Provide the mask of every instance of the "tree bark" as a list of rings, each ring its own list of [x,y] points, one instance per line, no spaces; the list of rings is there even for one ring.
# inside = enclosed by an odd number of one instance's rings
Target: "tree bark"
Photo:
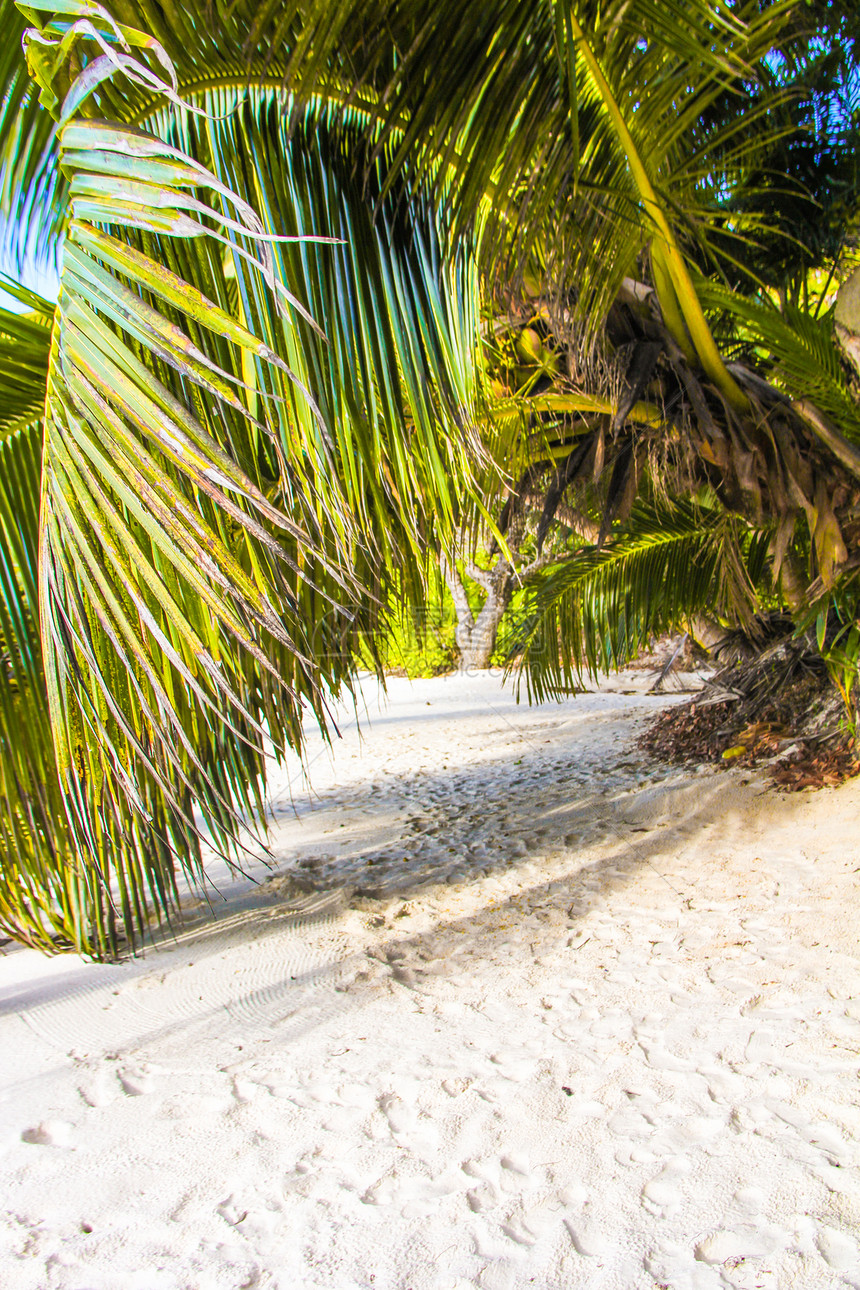
[[[452,596],[457,616],[455,638],[460,655],[460,669],[464,671],[474,669],[482,670],[488,668],[495,647],[499,626],[513,594],[514,586],[514,572],[508,562],[499,557],[491,570],[482,570],[472,564],[467,565],[466,574],[481,587],[485,595],[484,602],[476,616],[472,612],[465,588],[456,566],[443,559],[442,571]]]
[[[838,290],[835,311],[835,328],[837,340],[845,357],[852,367],[856,376],[860,378],[860,270],[856,270]]]
[[[690,636],[694,643],[709,654],[725,639],[726,631],[714,620],[704,615],[700,614],[691,616],[688,624]]]

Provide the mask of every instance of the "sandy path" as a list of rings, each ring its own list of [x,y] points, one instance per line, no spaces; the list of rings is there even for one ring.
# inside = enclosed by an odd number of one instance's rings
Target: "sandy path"
[[[647,714],[663,701],[618,689],[532,710],[516,706],[492,676],[392,683],[387,711],[367,692],[372,725],[362,746],[348,720],[333,759],[311,745],[313,798],[298,778],[275,800],[278,876],[260,889],[237,883],[217,924],[192,924],[159,952],[118,967],[43,960],[18,950],[0,959],[0,1282],[4,1290],[240,1290],[471,1290],[759,1287],[860,1287],[860,961],[857,946],[860,784],[782,799],[738,772],[689,774],[642,762],[633,741]]]

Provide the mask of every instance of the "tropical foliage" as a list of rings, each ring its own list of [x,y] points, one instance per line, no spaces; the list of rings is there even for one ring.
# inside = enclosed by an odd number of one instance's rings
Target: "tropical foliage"
[[[774,236],[789,257],[772,157],[800,129],[792,107],[821,69],[798,54],[810,35],[799,3],[560,0],[464,0],[191,3],[53,0],[16,9],[0,0],[6,32],[21,32],[0,54],[0,200],[12,250],[62,248],[58,307],[23,298],[27,314],[0,318],[0,404],[3,677],[0,921],[8,934],[41,946],[113,955],[176,905],[178,872],[203,882],[203,839],[239,865],[243,820],[262,813],[267,753],[300,746],[303,715],[327,727],[329,697],[350,684],[390,613],[423,604],[431,559],[471,561],[480,542],[513,586],[528,567],[535,612],[522,643],[534,691],[568,684],[576,667],[626,659],[650,632],[706,602],[730,617],[749,613],[762,577],[815,613],[843,586],[860,540],[860,428],[853,380],[828,317],[794,291],[772,301],[750,250]]]
[[[175,899],[176,864],[200,877],[201,833],[235,860],[242,815],[260,811],[266,750],[300,745],[303,710],[327,722],[326,696],[348,679],[393,570],[402,586],[419,578],[425,539],[450,527],[467,462],[468,350],[476,283],[468,255],[440,260],[435,217],[401,186],[373,223],[374,196],[351,168],[348,127],[317,130],[315,155],[309,158],[268,95],[242,112],[242,148],[213,135],[237,130],[237,116],[212,104],[178,109],[159,134],[85,115],[93,93],[110,96],[115,75],[164,102],[178,103],[172,61],[155,39],[87,6],[70,6],[29,34],[30,59],[45,104],[60,114],[55,140],[65,214],[61,290],[48,351],[42,334],[41,524],[29,533],[28,569],[40,575],[11,589],[40,631],[27,699],[49,709],[40,726],[7,725],[8,743],[30,741],[59,807],[38,830],[31,824],[29,788],[3,881],[18,896],[18,868],[35,889],[62,853],[62,903],[51,890],[35,910],[24,894],[5,925],[15,936],[107,954],[145,929],[149,904],[165,915]],[[257,212],[234,189],[248,192],[247,147],[256,148]],[[8,396],[25,403],[18,370],[10,367]],[[310,309],[339,322],[324,338]],[[34,413],[30,402],[7,417],[10,429]],[[361,245],[362,272],[351,263]]]
[[[533,698],[540,699],[560,690],[573,688],[583,673],[621,669],[647,647],[650,641],[695,614],[717,615],[725,621],[749,622],[756,607],[771,535],[767,530],[756,531],[718,505],[701,506],[675,499],[672,503],[636,503],[621,534],[600,547],[589,546],[552,568],[529,595],[530,612],[514,648],[523,652],[526,678]]]

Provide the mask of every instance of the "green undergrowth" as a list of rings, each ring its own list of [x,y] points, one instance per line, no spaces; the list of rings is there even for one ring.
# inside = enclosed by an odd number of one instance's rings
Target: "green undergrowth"
[[[389,625],[376,644],[386,675],[408,677],[412,679],[428,678],[456,671],[459,665],[459,653],[456,643],[456,614],[452,598],[440,575],[435,571],[430,579],[426,603],[421,609],[390,607]],[[490,666],[501,668],[505,666],[525,612],[521,596],[516,594],[501,623]],[[464,577],[464,583],[473,615],[477,615],[483,602],[483,594],[478,586]],[[369,668],[373,666],[370,649],[365,644],[361,657],[361,664]]]

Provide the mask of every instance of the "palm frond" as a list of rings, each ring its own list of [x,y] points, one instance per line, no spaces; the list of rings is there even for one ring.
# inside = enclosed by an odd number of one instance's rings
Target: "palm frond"
[[[19,269],[29,254],[43,261],[55,258],[57,234],[61,226],[64,203],[63,183],[57,168],[56,123],[40,104],[37,90],[29,76],[22,40],[28,22],[12,0],[0,0],[0,29],[4,38],[0,50],[0,245]]]
[[[44,403],[54,308],[53,304],[0,273],[0,287],[27,308],[27,314],[0,309],[0,439],[41,421]]]
[[[38,613],[38,512],[42,438],[39,420],[0,437],[0,760],[0,929],[17,940],[48,952],[80,945],[78,929],[83,907],[91,902],[85,879],[76,865],[55,758],[50,719],[47,710]]]
[[[787,305],[782,313],[773,303],[751,299],[717,283],[701,281],[698,290],[710,310],[720,310],[732,323],[726,340],[733,341],[741,348],[753,349],[760,363],[769,367],[769,379],[793,400],[811,400],[824,414],[835,422],[841,434],[854,444],[860,444],[860,408],[852,392],[848,377],[835,340],[833,310],[817,317],[798,307]]]
[[[300,704],[306,699],[323,720],[320,669],[313,660],[307,597],[328,603],[350,581],[342,554],[348,538],[341,512],[334,516],[337,538],[328,542],[312,514],[295,515],[267,496],[291,485],[307,497],[309,474],[324,475],[327,450],[310,401],[275,352],[192,283],[211,283],[221,257],[207,245],[220,235],[182,212],[187,190],[218,181],[153,137],[74,119],[61,130],[61,159],[71,182],[71,214],[51,356],[46,405],[40,541],[41,622],[48,693],[60,775],[78,858],[100,893],[83,912],[95,925],[78,929],[98,952],[115,951],[118,916],[129,939],[144,927],[146,898],[163,914],[170,904],[174,857],[199,877],[198,810],[216,846],[234,853],[238,812],[257,806],[266,739],[299,741]],[[259,356],[272,371],[276,407],[296,409],[305,452],[282,481],[272,428],[251,415],[236,384],[245,355]],[[246,250],[249,276],[258,274],[266,291],[277,287],[267,263]],[[116,916],[101,916],[115,898]]]
[[[38,566],[43,667],[56,760],[53,776],[66,819],[62,868],[42,850],[41,902],[8,926],[14,933],[104,956],[143,935],[151,912],[164,917],[175,903],[177,871],[202,882],[201,835],[237,863],[244,823],[261,812],[267,750],[301,746],[303,712],[327,726],[327,696],[349,681],[388,576],[419,580],[427,535],[451,532],[466,485],[477,344],[477,283],[472,254],[446,262],[430,207],[407,189],[374,224],[374,203],[349,165],[349,141],[310,129],[304,147],[292,146],[281,99],[270,95],[234,115],[175,102],[169,56],[150,37],[74,2],[42,24],[38,38],[41,97],[59,114],[59,160],[68,185],[68,223],[47,374]],[[94,117],[114,100],[120,73],[151,92],[156,76],[171,107],[148,132]],[[335,323],[327,342],[312,317],[319,308]],[[21,321],[9,344],[23,362],[26,340]]]
[[[540,701],[572,689],[584,675],[621,668],[631,661],[655,635],[669,630],[703,611],[731,622],[744,622],[754,610],[771,533],[753,530],[720,508],[701,509],[677,498],[670,504],[637,503],[622,533],[601,546],[586,547],[542,573],[526,591],[523,628],[510,647],[531,700]]]
[[[296,95],[342,97],[346,68],[359,58],[360,93],[376,90],[382,146],[391,147],[394,169],[407,166],[430,181],[457,229],[483,218],[487,263],[504,251],[513,263],[523,263],[534,243],[558,247],[557,259],[578,285],[583,316],[602,314],[667,209],[657,194],[671,191],[674,208],[692,217],[713,192],[714,176],[703,191],[701,158],[709,107],[734,92],[740,101],[786,22],[788,5],[770,6],[764,15],[754,3],[728,8],[701,0],[681,6],[661,0],[634,0],[633,4],[600,6],[591,3],[522,5],[510,0],[443,6],[432,3],[377,6],[377,23],[362,31],[360,9],[318,0],[301,8],[303,27],[287,75]],[[707,127],[709,153],[725,166],[720,183],[733,173],[735,148],[746,148],[734,119]],[[766,108],[756,102],[749,111],[763,117]]]
[[[326,320],[326,339],[305,326],[296,330],[292,363],[307,373],[326,425],[331,427],[336,466],[351,509],[360,517],[364,539],[386,559],[411,546],[419,556],[415,535],[450,532],[459,498],[467,492],[478,389],[478,285],[474,249],[468,245],[446,258],[436,216],[422,192],[405,180],[383,201],[386,173],[384,157],[365,169],[359,162],[366,145],[360,128],[327,124],[325,109],[285,113],[282,95],[246,92],[244,106],[226,91],[201,98],[209,116],[205,132],[225,183],[252,192],[267,232],[297,240],[272,246],[278,267],[313,315]],[[241,306],[252,314],[258,303],[251,298]],[[330,239],[322,248],[313,239]]]

